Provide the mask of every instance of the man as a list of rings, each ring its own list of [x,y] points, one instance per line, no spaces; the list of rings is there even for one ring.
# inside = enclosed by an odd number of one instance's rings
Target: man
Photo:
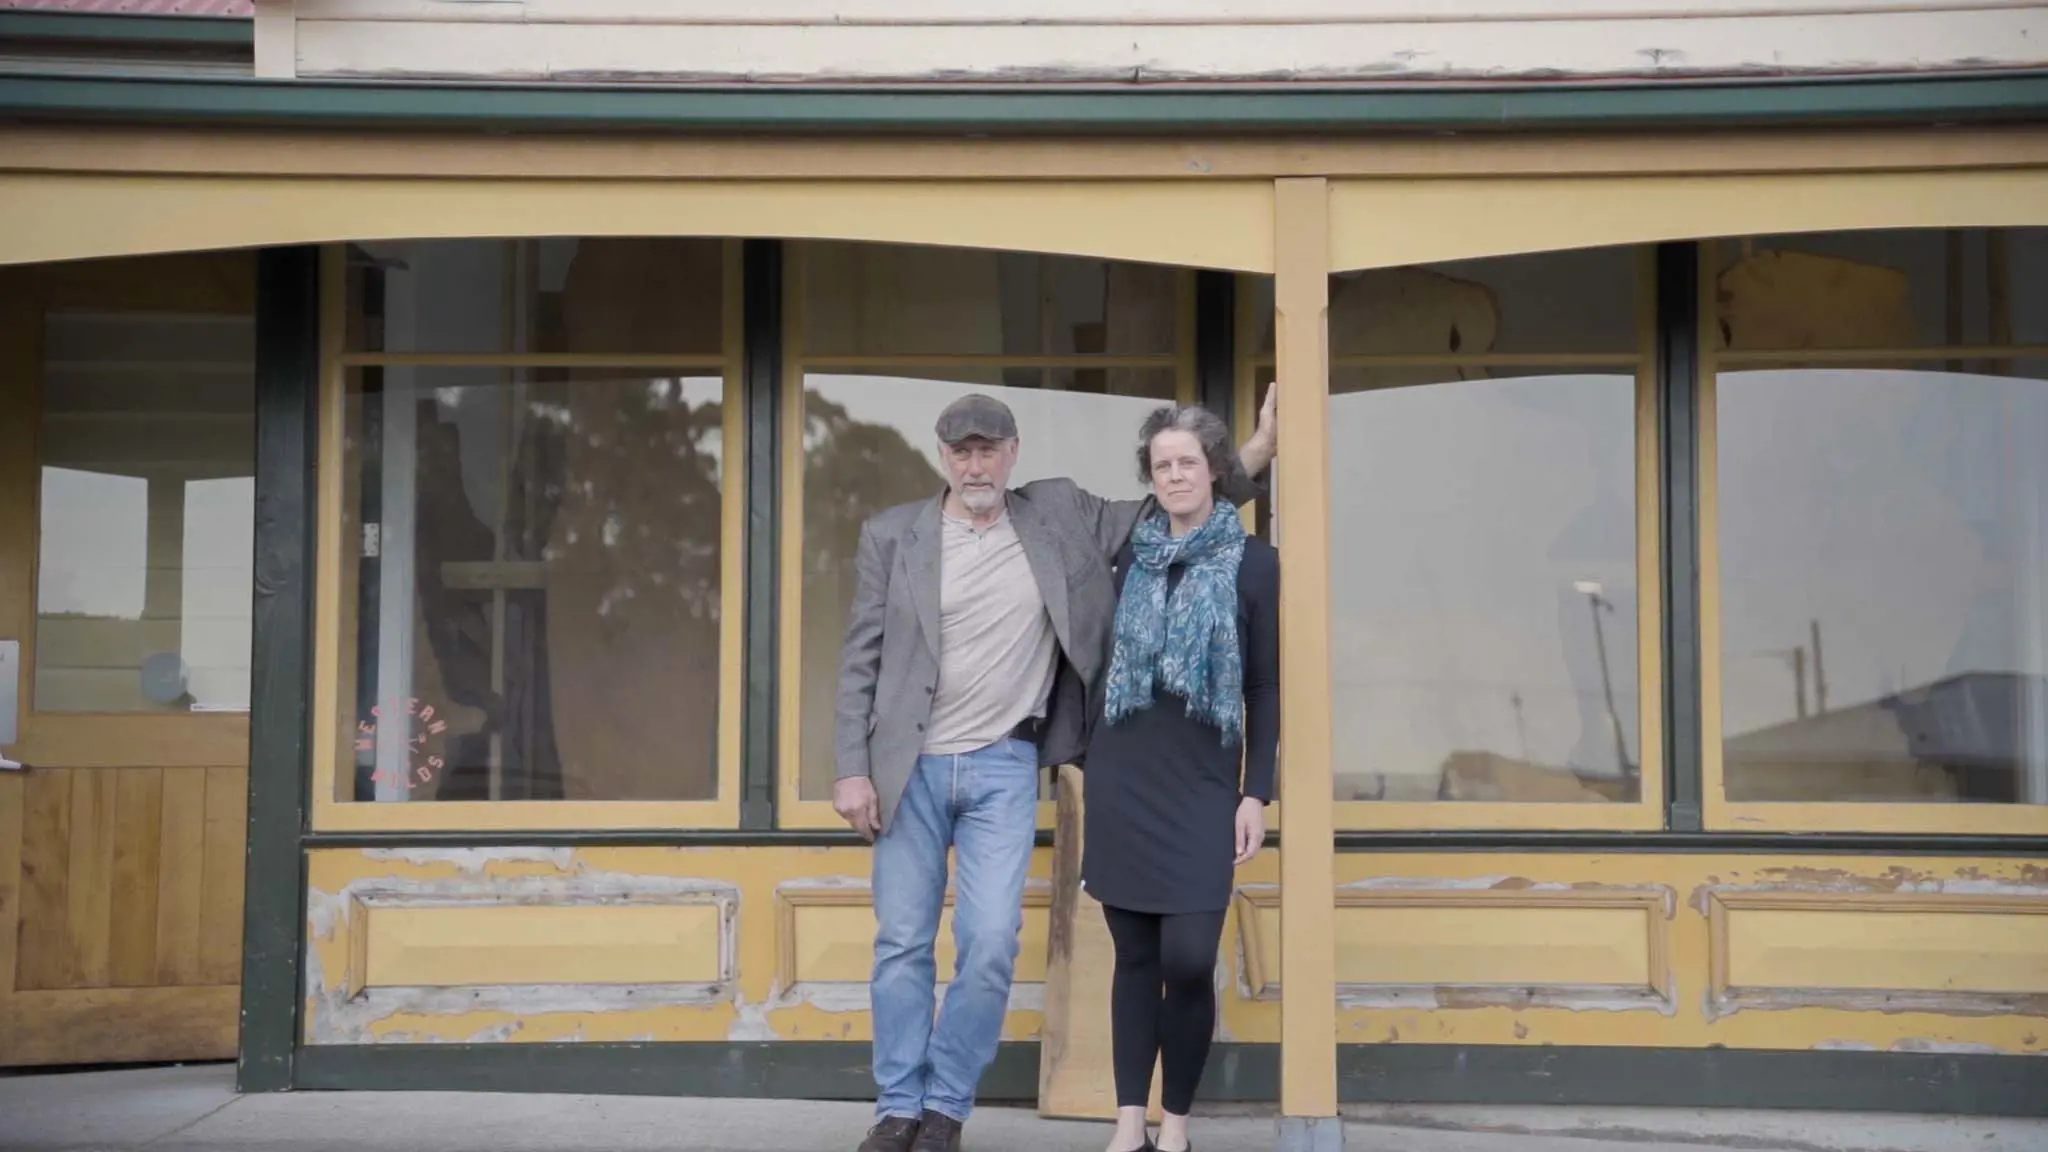
[[[1002,1031],[1021,930],[1022,896],[1034,842],[1040,768],[1078,760],[1085,746],[1086,700],[1107,656],[1116,598],[1109,565],[1151,500],[1105,501],[1060,478],[1007,488],[1021,448],[1012,412],[992,397],[972,393],[949,404],[935,424],[947,489],[936,497],[882,511],[863,525],[837,701],[835,810],[875,845],[872,876],[878,928],[871,988],[878,1117],[859,1152],[953,1152]],[[954,920],[958,967],[935,1025],[934,944],[947,886],[949,846],[959,861]],[[1263,472],[1275,452],[1274,403],[1270,389],[1257,430],[1240,451],[1248,474]]]

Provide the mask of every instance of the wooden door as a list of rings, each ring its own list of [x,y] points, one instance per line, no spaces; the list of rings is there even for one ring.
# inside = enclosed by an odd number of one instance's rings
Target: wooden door
[[[226,253],[0,269],[0,654],[18,657],[0,672],[0,755],[27,768],[0,770],[0,1066],[232,1058],[237,1046],[248,764],[248,689],[254,438],[253,253]]]

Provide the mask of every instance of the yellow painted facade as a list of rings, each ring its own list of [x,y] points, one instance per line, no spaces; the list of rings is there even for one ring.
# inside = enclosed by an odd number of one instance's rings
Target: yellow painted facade
[[[2048,333],[2015,330],[2008,232],[2048,227],[2048,131],[1569,135],[1440,140],[787,141],[0,127],[0,286],[29,286],[0,307],[0,629],[64,670],[140,680],[146,645],[36,600],[53,523],[41,500],[64,431],[32,433],[76,358],[44,353],[51,314],[179,312],[161,270],[234,265],[239,294],[205,316],[251,315],[250,250],[296,244],[320,250],[306,828],[300,1045],[325,1050],[401,1045],[868,1042],[874,930],[869,849],[850,843],[829,803],[829,672],[844,565],[829,512],[878,495],[886,462],[919,484],[924,416],[872,415],[925,389],[1004,388],[1081,404],[1040,418],[1098,465],[1128,447],[1098,426],[1165,400],[1226,399],[1242,427],[1272,383],[1285,430],[1270,508],[1284,572],[1283,843],[1241,868],[1223,936],[1217,1040],[1281,1048],[1281,1108],[1291,1118],[1336,1115],[1341,1045],[1710,1049],[2048,1057],[2048,869],[2032,851],[1937,856],[1903,840],[1823,852],[1762,834],[2037,836],[2048,832],[2048,795],[1976,804],[1964,789],[1884,792],[1930,773],[1888,762],[1840,787],[1765,799],[1739,791],[1798,775],[1735,744],[1744,623],[1729,536],[1743,464],[1716,406],[1752,371],[1849,367],[2035,381]],[[1409,760],[1344,739],[1382,618],[1342,631],[1359,576],[1337,548],[1357,491],[1437,496],[1466,478],[1344,480],[1361,450],[1332,434],[1351,395],[1413,397],[1538,378],[1597,390],[1613,502],[1565,509],[1610,526],[1564,604],[1595,636],[1605,707],[1574,698],[1534,734],[1570,754],[1534,756],[1512,674],[1482,660],[1490,722],[1521,727],[1522,755],[1461,745]],[[232,1021],[249,723],[232,704],[172,716],[34,707],[18,752],[42,774],[0,777],[0,1023],[36,1040],[0,1057],[31,1063],[112,1044],[100,1006],[150,1004],[217,1056]],[[1672,848],[1668,689],[1664,315],[1657,244],[1693,244],[1698,266],[1697,433],[1700,847]],[[1942,331],[1829,343],[1808,313],[1748,341],[1730,334],[1804,282],[1749,263],[1759,242],[1856,234],[1939,236],[1951,281]],[[1069,991],[1104,986],[1108,941],[1069,924],[1073,854],[1036,850],[1005,1040],[1035,1042],[1107,1007]],[[432,344],[366,285],[437,244],[500,269],[453,290],[418,278],[408,302],[469,291],[487,335]],[[743,244],[781,240],[775,375],[752,376]],[[532,462],[557,449],[612,460],[606,506],[582,489]],[[462,780],[411,754],[453,723],[482,772]],[[557,504],[540,512],[475,496],[524,466]],[[519,594],[585,613],[509,640]],[[633,264],[635,243],[696,242],[670,280]],[[578,300],[570,244],[590,241],[613,278]],[[1554,596],[1533,608],[1557,666],[1577,658]],[[397,549],[380,534],[432,492],[455,493]],[[1547,522],[1514,539],[1547,562],[1583,541]],[[1614,323],[1581,341],[1573,293],[1591,283]],[[834,473],[816,459],[835,419],[866,432]],[[1470,850],[1384,849],[1371,836],[1458,833]],[[403,733],[362,694],[383,678],[405,682]],[[1028,342],[977,308],[989,300],[1047,317]],[[571,548],[631,537],[651,550],[611,567]],[[1514,439],[1499,413],[1470,414],[1466,447]],[[1561,285],[1525,270],[1551,257],[1602,269]],[[1236,293],[1231,312],[1199,314],[1201,274]],[[1589,475],[1597,465],[1556,451],[1527,470]],[[1205,322],[1235,336],[1221,366],[1202,357]],[[687,456],[697,488],[641,481]],[[517,420],[580,434],[521,448]],[[1101,306],[1078,318],[1045,306],[1063,291]],[[1615,755],[1614,772],[1586,770],[1575,741]],[[117,910],[131,888],[160,903],[152,918]],[[1517,417],[1570,430],[1579,416],[1531,408]],[[1448,629],[1421,656],[1486,642]],[[936,951],[942,981],[954,963],[949,912]],[[58,917],[63,947],[18,929]],[[1586,837],[1513,851],[1528,831]],[[1800,647],[1795,735],[1810,717]],[[621,650],[684,687],[652,684]],[[1040,827],[1070,821],[1046,795]],[[1969,331],[1970,309],[2009,317]]]
[[[1352,1044],[1568,1045],[2048,1054],[2048,868],[2007,859],[1740,854],[1352,853],[1337,856],[1334,920],[1337,1040]],[[309,857],[309,942],[316,961],[305,1007],[308,1044],[651,1039],[668,1041],[869,1040],[865,986],[874,936],[864,849],[745,848],[315,850]],[[1246,1043],[1280,1042],[1279,852],[1267,852],[1245,868],[1225,931],[1218,1039]],[[1034,866],[1007,1040],[1037,1039],[1043,1005],[1051,851],[1041,849]],[[950,968],[949,920],[941,926],[940,973]]]

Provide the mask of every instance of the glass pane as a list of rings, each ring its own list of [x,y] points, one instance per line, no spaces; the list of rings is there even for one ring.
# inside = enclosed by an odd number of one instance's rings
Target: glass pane
[[[817,242],[804,245],[805,295],[803,354],[811,357],[837,355],[1170,355],[1176,351],[1178,271],[1166,267],[1024,253],[880,244]]]
[[[1630,247],[1611,247],[1519,255],[1343,273],[1331,276],[1329,324],[1332,356],[1637,353],[1637,253]],[[1257,280],[1258,352],[1273,354],[1272,279]]]
[[[1995,362],[1957,373],[1941,365],[1723,372],[1718,379],[1723,729],[1726,794],[1731,801],[2048,803],[2048,462],[2048,391],[2042,363]],[[2037,278],[2032,297],[2035,314],[2048,307]]]
[[[1132,499],[1144,495],[1136,458],[1136,433],[1145,416],[1175,392],[1173,372],[1109,373],[1125,387],[1117,395],[1005,385],[1005,370],[954,372],[948,380],[909,374],[813,373],[805,381],[804,442],[802,763],[800,793],[804,799],[829,800],[834,776],[833,737],[837,666],[856,578],[854,563],[860,529],[869,516],[898,504],[935,498],[944,489],[933,423],[946,404],[965,391],[983,391],[1010,405],[1018,423],[1021,453],[1011,484],[1062,476],[1105,498]]]
[[[350,351],[401,353],[545,353],[719,355],[723,346],[723,243],[715,238],[616,238],[357,242],[349,247]]]
[[[1736,350],[1855,348],[1915,348],[1994,345],[2045,339],[2038,296],[2030,309],[2025,287],[2042,276],[2048,229],[1959,229],[1840,232],[1715,241],[1720,344]]]
[[[1377,801],[1637,802],[1640,798],[1634,379],[1628,375],[1564,371],[1536,375],[1474,370],[1354,369],[1334,373],[1330,406],[1333,683],[1336,799]]]
[[[700,800],[716,798],[720,688],[722,385],[720,378],[613,369],[389,368],[354,372],[348,394],[347,539],[363,543],[344,596],[343,636],[353,656],[342,680],[356,692],[340,800]]]
[[[254,510],[254,328],[250,316],[63,311],[48,314],[44,327],[34,707],[49,712],[247,711],[249,701]]]

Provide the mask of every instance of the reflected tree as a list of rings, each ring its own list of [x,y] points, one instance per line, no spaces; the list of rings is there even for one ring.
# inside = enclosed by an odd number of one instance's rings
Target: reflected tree
[[[896,505],[934,497],[945,484],[928,451],[917,449],[894,427],[855,420],[843,406],[807,390],[804,411],[803,629],[802,783],[805,797],[828,795],[833,774],[832,747],[838,659],[857,576],[855,565],[861,527],[872,515]]]

